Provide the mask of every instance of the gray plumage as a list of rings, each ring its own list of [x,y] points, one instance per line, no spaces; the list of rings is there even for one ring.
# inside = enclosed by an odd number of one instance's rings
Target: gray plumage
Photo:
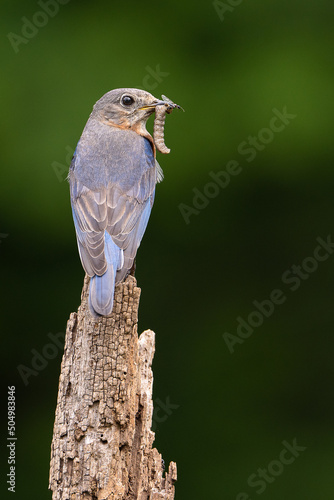
[[[79,141],[71,163],[69,177],[72,210],[81,262],[87,274],[91,277],[89,301],[92,314],[107,315],[112,313],[114,289],[115,285],[124,279],[132,267],[136,254],[148,222],[154,199],[155,186],[163,177],[162,172],[155,158],[155,148],[152,138],[145,128],[147,119],[157,106],[165,106],[164,101],[160,101],[147,92],[135,89],[116,89],[105,94],[95,105]]]

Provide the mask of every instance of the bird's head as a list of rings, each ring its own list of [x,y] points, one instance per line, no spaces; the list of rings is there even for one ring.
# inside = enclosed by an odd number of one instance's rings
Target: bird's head
[[[146,132],[146,122],[150,115],[154,112],[157,105],[168,104],[163,101],[156,98],[148,92],[139,89],[127,88],[115,89],[105,94],[95,105],[93,109],[92,115],[98,119],[108,123],[108,124],[123,128],[131,128],[139,132]]]

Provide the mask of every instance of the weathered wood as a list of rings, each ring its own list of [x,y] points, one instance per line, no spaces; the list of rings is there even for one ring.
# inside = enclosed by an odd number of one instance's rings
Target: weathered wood
[[[151,330],[144,331],[138,339],[137,328],[140,291],[133,276],[129,276],[124,282],[116,287],[112,317],[93,318],[88,309],[88,295],[89,277],[85,278],[81,305],[76,313],[72,313],[68,322],[62,363],[51,453],[50,481],[49,486],[53,493],[53,500],[128,500],[132,499],[147,500],[174,499],[174,483],[176,479],[176,464],[171,462],[165,476],[162,457],[153,446],[154,434],[151,429],[153,409],[152,394],[153,374],[151,368],[155,347],[155,336]]]

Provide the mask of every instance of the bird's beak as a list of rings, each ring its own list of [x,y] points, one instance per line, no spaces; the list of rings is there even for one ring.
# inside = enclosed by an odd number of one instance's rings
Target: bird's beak
[[[166,105],[167,103],[167,102],[162,100],[158,100],[148,105],[145,105],[139,108],[139,110],[152,109],[152,110],[155,109],[156,106],[161,105]]]

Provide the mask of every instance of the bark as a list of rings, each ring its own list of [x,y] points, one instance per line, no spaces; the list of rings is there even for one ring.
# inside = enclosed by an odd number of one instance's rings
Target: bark
[[[138,339],[137,328],[140,291],[133,276],[129,276],[125,281],[116,287],[113,312],[110,317],[92,318],[88,308],[88,295],[89,277],[85,278],[82,294],[82,301],[77,313],[71,313],[67,326],[64,354],[62,362],[52,444],[49,488],[53,491],[53,500],[121,500],[130,499],[146,500],[174,499],[174,483],[176,479],[176,464],[171,462],[165,476],[162,457],[153,446],[154,434],[151,429],[153,409],[152,394],[153,375],[151,367],[155,348],[155,334],[150,330],[143,332]]]

